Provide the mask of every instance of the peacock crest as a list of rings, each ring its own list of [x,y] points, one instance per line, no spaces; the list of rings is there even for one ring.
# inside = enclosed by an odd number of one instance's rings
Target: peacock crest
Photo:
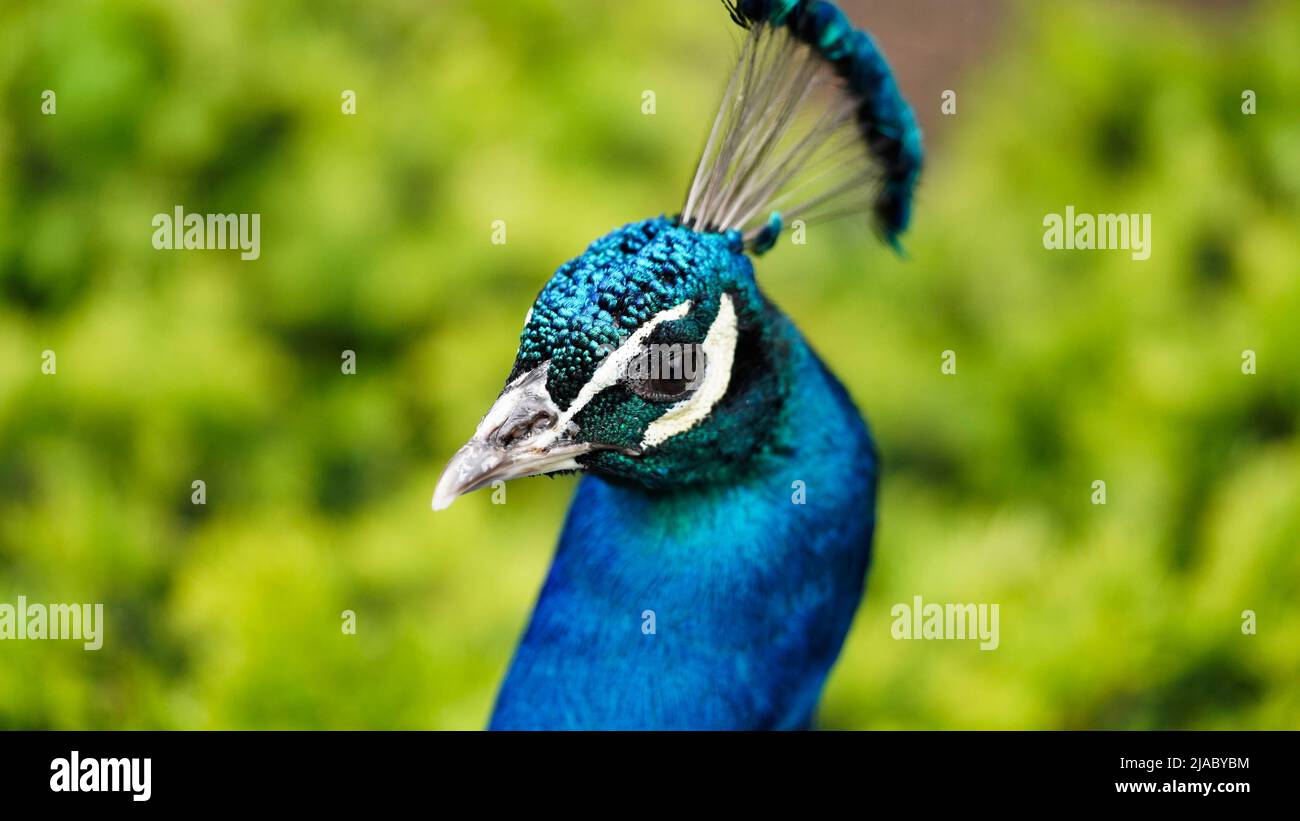
[[[911,203],[922,165],[921,136],[911,110],[902,97],[884,57],[868,34],[854,28],[836,5],[820,0],[723,0],[735,22],[747,31],[680,214],[683,225],[709,232],[740,231],[747,249],[760,255],[771,247],[785,223],[799,218],[811,222],[854,213],[870,214],[877,232],[895,248],[910,219]]]

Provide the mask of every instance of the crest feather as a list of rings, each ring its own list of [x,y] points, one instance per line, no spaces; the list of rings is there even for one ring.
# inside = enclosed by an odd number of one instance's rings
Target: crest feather
[[[839,8],[824,0],[723,0],[734,21],[747,31],[681,213],[681,223],[704,232],[741,232],[747,249],[759,255],[772,247],[784,224],[796,219],[812,222],[852,213],[868,213],[879,235],[894,248],[910,220],[911,203],[922,165],[921,135],[910,108],[901,95],[886,60],[867,33],[854,29]]]

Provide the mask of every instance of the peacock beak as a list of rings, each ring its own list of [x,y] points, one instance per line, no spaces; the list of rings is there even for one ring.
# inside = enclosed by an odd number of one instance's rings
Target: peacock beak
[[[545,389],[548,362],[515,379],[501,394],[480,423],[473,437],[452,457],[438,481],[432,501],[433,510],[444,510],[459,496],[500,481],[566,470],[581,469],[576,457],[591,450],[591,446],[571,439],[569,425]]]

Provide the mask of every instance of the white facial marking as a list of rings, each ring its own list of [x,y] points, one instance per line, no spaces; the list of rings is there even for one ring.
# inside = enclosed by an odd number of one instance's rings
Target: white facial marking
[[[476,429],[475,436],[481,439],[486,437],[504,423],[526,393],[533,399],[534,404],[539,404],[558,416],[558,409],[554,404],[545,388],[550,361],[548,360],[536,368],[520,375],[507,386],[482,419]]]
[[[627,365],[641,352],[642,343],[660,323],[680,319],[688,314],[692,303],[688,300],[672,308],[661,311],[634,332],[598,366],[592,377],[580,390],[576,398],[562,414],[549,436],[554,437],[567,429],[573,418],[596,396],[607,388],[619,382],[625,374]]]
[[[703,345],[705,356],[705,373],[702,382],[691,396],[677,403],[647,427],[641,443],[642,448],[654,446],[690,429],[707,417],[717,403],[725,394],[729,383],[737,340],[737,320],[730,295],[723,294],[721,298],[717,316],[710,327]]]
[[[432,501],[433,510],[445,509],[460,495],[495,480],[504,480],[559,471],[581,469],[575,458],[591,449],[588,444],[565,441],[556,443],[554,430],[535,435],[525,432],[508,445],[493,436],[504,426],[511,428],[538,418],[556,418],[560,412],[544,387],[549,368],[549,360],[536,368],[520,375],[507,386],[480,422],[473,437],[453,456],[438,481]],[[547,447],[541,447],[544,439]]]

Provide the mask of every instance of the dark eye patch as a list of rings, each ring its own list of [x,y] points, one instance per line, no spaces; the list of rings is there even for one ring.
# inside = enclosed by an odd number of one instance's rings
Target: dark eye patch
[[[653,343],[646,345],[640,354],[629,362],[625,376],[624,382],[635,395],[652,402],[678,401],[690,395],[702,382],[707,365],[707,358],[701,343]]]

